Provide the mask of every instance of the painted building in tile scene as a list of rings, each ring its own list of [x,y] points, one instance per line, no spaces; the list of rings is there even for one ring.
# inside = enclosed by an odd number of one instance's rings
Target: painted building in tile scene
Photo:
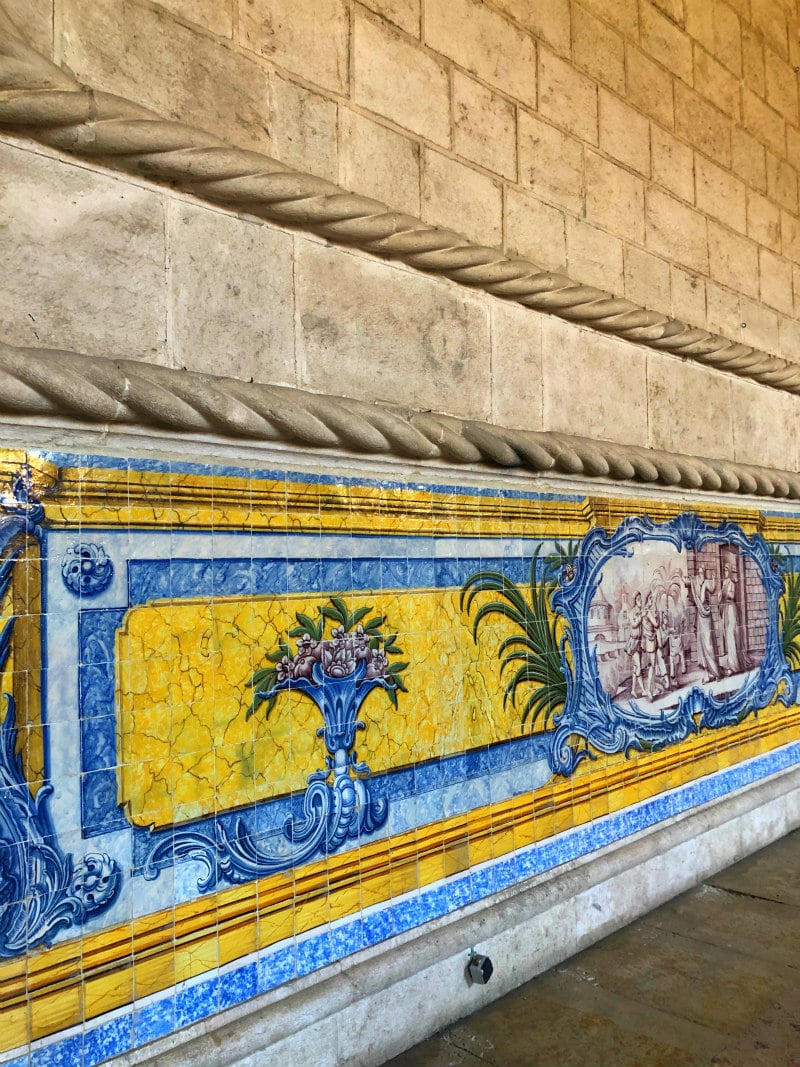
[[[194,1063],[373,1067],[800,824],[800,411],[799,27],[797,0],[548,0],[159,0],[0,0],[0,1065],[32,1067]],[[471,953],[490,955],[495,973],[487,986],[466,977]]]

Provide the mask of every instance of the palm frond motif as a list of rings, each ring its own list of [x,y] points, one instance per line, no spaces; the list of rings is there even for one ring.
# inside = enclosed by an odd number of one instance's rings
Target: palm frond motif
[[[778,625],[781,636],[783,654],[790,667],[794,670],[800,669],[800,573],[796,569],[794,560],[787,555],[779,560],[782,564],[784,583],[784,593],[779,605]]]
[[[545,559],[541,579],[537,581],[538,548],[531,561],[528,588],[524,591],[499,571],[488,570],[476,572],[462,585],[460,607],[470,616],[476,607],[473,622],[473,637],[476,641],[480,626],[493,616],[505,619],[512,623],[516,631],[501,642],[498,652],[501,665],[501,676],[507,675],[504,691],[504,705],[510,701],[514,707],[522,700],[521,723],[532,729],[538,721],[545,727],[549,725],[554,714],[563,708],[567,694],[567,684],[559,637],[558,621],[550,607],[550,599],[556,587],[555,570],[574,561],[576,550],[568,546],[566,550],[554,553]],[[494,594],[494,599],[478,600],[481,594]]]

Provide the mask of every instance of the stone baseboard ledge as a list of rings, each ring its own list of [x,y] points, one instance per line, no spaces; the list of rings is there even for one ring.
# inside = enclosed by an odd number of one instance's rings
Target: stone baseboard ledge
[[[233,1067],[376,1067],[404,1049],[483,1006],[800,825],[800,768],[793,767],[580,859],[495,896],[490,905],[474,905],[334,965],[116,1060],[116,1066],[182,1067],[185,1063]],[[464,972],[470,948],[492,957],[496,971],[488,986],[468,985]]]

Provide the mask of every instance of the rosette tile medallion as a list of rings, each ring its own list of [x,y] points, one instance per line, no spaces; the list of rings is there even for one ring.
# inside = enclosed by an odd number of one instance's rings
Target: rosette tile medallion
[[[476,478],[431,467],[429,481],[377,480],[364,471],[348,477],[179,461],[5,450],[0,458],[0,1001],[4,1005],[0,1063],[96,1064],[495,893],[800,761],[797,714],[800,667],[800,505],[651,492],[639,501],[574,480],[574,492],[535,492],[510,475]]]

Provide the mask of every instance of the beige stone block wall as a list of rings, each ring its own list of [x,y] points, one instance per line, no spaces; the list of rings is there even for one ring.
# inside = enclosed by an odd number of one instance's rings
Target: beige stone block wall
[[[235,143],[268,151],[288,164],[319,174],[513,253],[531,256],[546,270],[571,270],[577,282],[590,282],[636,300],[652,277],[658,284],[641,302],[735,338],[742,335],[739,316],[720,318],[720,308],[742,294],[779,319],[774,353],[800,360],[793,323],[800,309],[798,170],[800,166],[800,3],[796,0],[430,0],[137,0],[7,0],[10,10],[38,46],[91,85],[131,97],[162,112],[208,128]],[[684,274],[692,275],[690,303]]]
[[[173,367],[275,383],[531,430],[553,430],[620,442],[797,469],[800,398],[717,372],[384,260],[204,204],[171,190],[107,172],[24,141],[0,140],[0,338],[19,345],[66,347],[98,356],[143,359]],[[628,251],[624,284],[644,301],[673,289],[689,312],[699,301],[697,277],[643,250]],[[720,318],[740,320],[763,343],[800,344],[799,324],[719,286],[709,291]],[[570,252],[580,251],[587,272],[597,268],[607,234],[575,219],[568,234]],[[792,328],[788,338],[779,333],[785,322]]]

